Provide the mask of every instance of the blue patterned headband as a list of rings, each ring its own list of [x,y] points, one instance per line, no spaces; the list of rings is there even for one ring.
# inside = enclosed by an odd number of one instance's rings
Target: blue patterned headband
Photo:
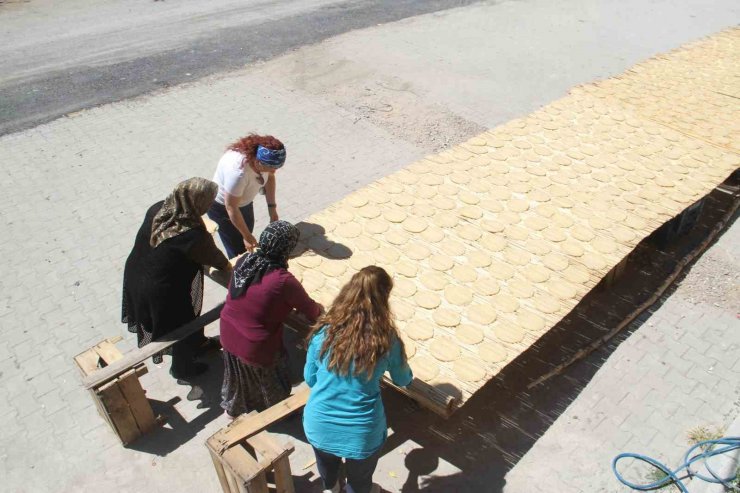
[[[257,148],[256,157],[262,165],[272,168],[277,169],[281,168],[284,164],[286,159],[286,153],[285,149],[274,150],[258,145]]]

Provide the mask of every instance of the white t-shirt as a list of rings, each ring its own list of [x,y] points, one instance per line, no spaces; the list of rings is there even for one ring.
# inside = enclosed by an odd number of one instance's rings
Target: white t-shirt
[[[225,205],[224,192],[240,197],[238,206],[242,207],[252,202],[261,189],[264,185],[259,183],[256,172],[246,163],[241,167],[244,155],[238,152],[229,149],[220,159],[213,180],[219,187],[219,191],[215,200],[220,204]],[[261,173],[266,184],[269,173]]]

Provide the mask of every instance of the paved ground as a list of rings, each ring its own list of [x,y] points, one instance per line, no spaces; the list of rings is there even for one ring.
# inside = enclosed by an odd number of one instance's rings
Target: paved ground
[[[213,77],[135,99],[96,108],[0,138],[2,230],[0,249],[4,274],[0,280],[0,412],[0,475],[7,490],[20,492],[105,490],[126,491],[216,491],[216,480],[202,441],[225,423],[215,403],[219,363],[201,385],[206,391],[202,400],[188,401],[189,388],[175,386],[165,370],[151,366],[144,384],[171,424],[124,450],[97,415],[88,394],[82,391],[71,357],[103,338],[125,333],[118,317],[122,266],[146,206],[163,197],[179,179],[194,175],[209,176],[226,143],[249,130],[268,131],[286,140],[291,158],[279,177],[279,204],[284,219],[299,220],[355,189],[424,155],[552,100],[577,83],[614,74],[641,59],[736,23],[738,16],[734,1],[718,1],[707,7],[703,1],[606,2],[536,0],[524,2],[485,3],[353,32],[241,71]],[[719,344],[738,334],[737,305],[685,302],[677,291],[656,313],[654,325],[644,324],[605,361],[592,380],[575,385],[567,374],[531,395],[548,408],[545,424],[526,436],[512,433],[517,413],[477,415],[470,411],[445,424],[396,395],[387,395],[394,433],[376,479],[391,491],[456,491],[475,469],[491,491],[532,491],[527,479],[557,469],[559,491],[591,491],[592,481],[606,486],[612,477],[602,460],[627,443],[653,453],[643,438],[661,436],[659,453],[674,454],[677,440],[693,423],[726,424],[738,395],[736,354]],[[445,438],[462,428],[473,429],[494,446],[486,452],[444,453]],[[737,270],[737,226],[712,250],[729,256],[719,269]],[[296,453],[293,466],[304,490],[315,477],[304,448]],[[647,363],[666,367],[671,386],[661,387],[658,374],[637,374]],[[430,424],[421,434],[410,433],[403,424],[412,419]],[[207,304],[212,305],[224,296],[219,287],[208,285]],[[598,458],[568,466],[559,463],[565,456]],[[618,400],[613,389],[626,380],[632,387]],[[673,346],[675,327],[693,332]],[[687,346],[718,361],[712,369]],[[608,445],[596,452],[593,437],[606,437]],[[265,208],[258,203],[258,224],[264,224]],[[674,403],[666,421],[660,419],[667,403]],[[498,389],[493,384],[484,397],[494,400]],[[288,423],[284,431],[293,433],[297,423]]]

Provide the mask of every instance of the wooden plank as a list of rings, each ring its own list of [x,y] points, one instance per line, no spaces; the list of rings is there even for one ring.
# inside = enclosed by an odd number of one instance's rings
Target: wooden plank
[[[98,389],[98,394],[104,407],[109,415],[114,428],[122,443],[126,445],[132,442],[140,436],[140,432],[129,407],[119,387],[117,382],[113,382]]]
[[[223,493],[231,493],[231,488],[227,479],[225,471],[220,458],[214,451],[209,448],[209,454],[213,462],[219,482],[222,488]]]
[[[114,362],[123,358],[123,354],[108,340],[102,341],[93,348],[103,361],[108,365]]]
[[[83,386],[87,389],[98,387],[104,383],[116,377],[130,369],[135,365],[144,361],[158,352],[170,347],[180,340],[218,319],[222,308],[223,308],[223,302],[209,311],[165,336],[163,339],[151,342],[143,347],[127,353],[123,358],[96,372],[83,378]]]
[[[151,431],[159,424],[137,376],[134,370],[131,371],[121,376],[118,380],[120,390],[127,402],[139,429],[142,434]]]
[[[261,460],[260,456],[272,463],[283,457],[290,455],[294,450],[293,445],[283,446],[275,442],[275,441],[265,430],[245,439],[246,441],[255,451],[258,455],[258,460]]]
[[[74,357],[74,361],[80,370],[83,376],[87,376],[98,370],[99,370],[98,363],[99,359],[99,355],[92,349],[88,349]]]
[[[225,469],[235,476],[237,484],[247,485],[255,478],[264,470],[260,466],[255,458],[251,456],[247,450],[241,446],[235,446],[225,451],[222,455],[222,463]]]
[[[229,425],[209,438],[209,445],[218,455],[223,455],[225,451],[247,438],[256,434],[305,406],[310,394],[310,389],[305,383],[300,385],[293,394],[284,400],[260,413],[240,416]]]

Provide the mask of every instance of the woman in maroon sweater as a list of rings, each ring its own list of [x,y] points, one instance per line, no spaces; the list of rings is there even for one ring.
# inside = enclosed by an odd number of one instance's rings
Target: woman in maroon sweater
[[[222,389],[222,407],[231,418],[253,410],[261,411],[288,397],[291,390],[287,358],[282,339],[282,326],[289,313],[295,309],[314,323],[322,311],[321,306],[310,298],[298,280],[287,270],[289,253],[295,248],[299,238],[299,229],[285,221],[274,221],[261,233],[258,252],[245,255],[237,263],[230,283],[228,296],[220,318],[220,332],[223,349],[225,373]]]

